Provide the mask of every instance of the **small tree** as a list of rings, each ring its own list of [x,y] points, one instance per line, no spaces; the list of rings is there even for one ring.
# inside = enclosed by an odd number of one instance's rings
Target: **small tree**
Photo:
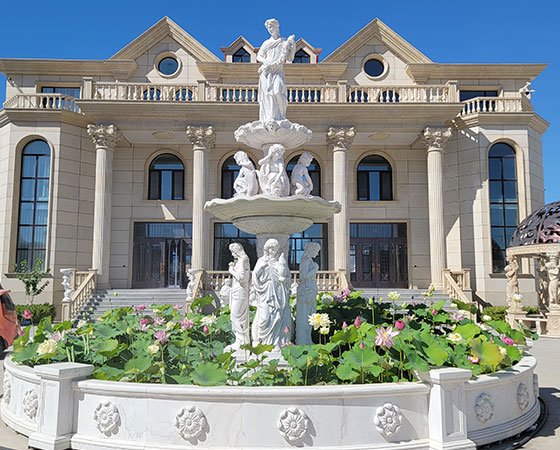
[[[17,278],[25,285],[25,292],[28,298],[29,303],[33,306],[34,298],[42,293],[49,283],[48,280],[41,284],[42,280],[50,273],[50,269],[47,268],[44,272],[41,258],[37,258],[33,267],[28,267],[28,263],[25,259],[19,263],[13,264],[13,268],[17,275]]]

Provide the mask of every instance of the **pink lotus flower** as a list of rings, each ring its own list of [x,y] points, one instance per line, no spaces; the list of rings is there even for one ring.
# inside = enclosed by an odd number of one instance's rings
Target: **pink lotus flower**
[[[410,315],[409,314],[406,318],[406,322],[408,323],[416,318],[416,315],[414,314]]]
[[[142,323],[137,327],[139,331],[147,331],[149,328],[151,326],[147,323]]]
[[[472,356],[470,354],[467,358],[469,362],[471,362],[473,364],[478,364],[479,362],[479,358],[475,357],[477,356]]]
[[[437,310],[434,308],[431,313],[433,314],[431,315],[436,315],[437,314]]]
[[[140,320],[140,324],[144,325],[148,325],[150,321],[150,319],[148,318],[144,318]]]
[[[209,334],[209,330],[207,326],[208,325],[204,325],[203,328],[203,333],[205,334]]]
[[[375,344],[379,346],[383,346],[389,349],[395,344],[393,338],[399,334],[399,332],[393,330],[392,326],[390,326],[385,329],[384,327],[379,328],[375,330],[376,334],[375,340]]]
[[[186,317],[182,319],[180,323],[181,327],[181,330],[188,329],[192,328],[194,325],[194,320],[192,319],[187,319]]]
[[[405,327],[405,322],[401,320],[397,320],[395,324],[395,327],[400,331],[402,331]]]
[[[49,338],[56,342],[61,341],[64,339],[66,332],[64,330],[61,332],[59,331],[52,333]]]
[[[135,310],[138,312],[144,312],[142,311],[146,310],[146,305],[144,304],[140,304],[135,307]]]
[[[169,341],[169,337],[168,336],[164,330],[160,330],[155,333],[154,334],[154,339],[161,344],[162,344]]]
[[[284,330],[284,332],[286,335],[290,335],[290,329],[287,325]]]
[[[158,317],[153,320],[154,325],[159,326],[164,325],[166,322],[164,318],[163,318]]]
[[[463,320],[464,317],[462,313],[460,312],[454,312],[449,315],[449,319],[460,322],[459,321]]]
[[[344,321],[342,324],[342,328],[344,329],[348,327],[347,323]]]
[[[34,316],[33,315],[28,309],[25,309],[22,315],[24,318],[29,320],[30,319]]]
[[[359,345],[359,348],[362,350],[364,350],[365,346],[363,341],[361,341]]]
[[[354,326],[357,328],[359,328],[360,327],[362,323],[359,317],[360,316],[357,316],[354,322]]]
[[[506,336],[505,335],[502,339],[502,342],[508,346],[516,344],[514,343],[516,342],[512,339]]]
[[[347,288],[343,288],[341,291],[341,294],[343,301],[346,301],[347,299],[351,294],[351,290]]]
[[[177,311],[182,310],[183,306],[179,304],[174,304],[173,307],[174,310]]]

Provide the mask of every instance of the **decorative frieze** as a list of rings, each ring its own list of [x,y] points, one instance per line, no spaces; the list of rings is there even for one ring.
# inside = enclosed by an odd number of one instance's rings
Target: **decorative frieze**
[[[402,425],[403,417],[399,407],[391,403],[386,403],[377,409],[374,419],[375,426],[378,432],[388,437],[397,433],[400,429]]]
[[[299,408],[291,407],[281,412],[277,425],[282,436],[290,442],[294,443],[302,440],[308,432],[310,421],[304,411]]]
[[[121,423],[120,413],[116,405],[110,401],[105,401],[98,404],[94,412],[93,418],[99,431],[107,436],[117,433]]]
[[[8,373],[5,373],[3,383],[3,402],[7,405],[11,404],[10,403],[11,397],[11,380],[7,374]]]
[[[522,383],[520,383],[517,390],[517,401],[518,405],[521,410],[525,410],[529,404],[529,392],[526,384]]]
[[[475,411],[477,419],[481,422],[485,423],[492,419],[494,415],[494,404],[492,398],[489,394],[485,393],[481,393],[477,398],[475,404]]]
[[[203,412],[198,408],[194,406],[181,408],[175,418],[175,427],[177,431],[183,439],[188,440],[195,439],[203,433],[207,426],[207,421]]]
[[[28,418],[32,420],[36,417],[39,403],[39,396],[37,391],[34,387],[29,389],[24,392],[23,403],[23,409],[25,414]]]

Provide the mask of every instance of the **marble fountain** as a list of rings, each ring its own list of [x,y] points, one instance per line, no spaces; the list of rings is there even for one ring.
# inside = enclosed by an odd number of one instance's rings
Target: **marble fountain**
[[[1,417],[9,427],[29,437],[29,446],[41,449],[172,449],[193,448],[216,449],[277,449],[295,447],[312,447],[318,449],[468,449],[515,435],[535,422],[540,412],[534,357],[526,356],[510,370],[472,379],[470,370],[454,368],[435,369],[421,375],[418,382],[328,386],[266,387],[166,385],[117,382],[89,379],[94,366],[72,363],[39,365],[33,368],[16,365],[9,356],[5,360],[4,395],[0,403]],[[315,243],[308,244],[301,262],[295,327],[289,307],[290,279],[286,258],[289,235],[306,229],[315,221],[326,221],[340,210],[340,204],[311,196],[312,183],[306,168],[311,161],[311,155],[303,153],[289,180],[284,169],[283,152],[307,143],[313,134],[305,126],[290,122],[286,117],[287,100],[283,64],[294,57],[294,37],[280,37],[278,22],[271,18],[265,25],[271,36],[261,45],[257,59],[262,64],[259,71],[259,120],[242,126],[235,133],[236,140],[264,152],[257,171],[243,151],[234,157],[242,168],[235,184],[236,195],[231,200],[214,199],[206,203],[205,210],[219,219],[233,222],[239,229],[257,235],[259,258],[251,274],[247,255],[240,244],[229,246],[234,260],[230,265],[231,280],[229,298],[235,342],[230,347],[237,353],[241,344],[260,342],[274,345],[277,353],[280,346],[292,340],[296,331],[296,343],[310,343],[310,332],[307,316],[315,311],[317,265],[312,261],[321,248]],[[257,305],[257,314],[250,327],[248,309],[250,294]]]

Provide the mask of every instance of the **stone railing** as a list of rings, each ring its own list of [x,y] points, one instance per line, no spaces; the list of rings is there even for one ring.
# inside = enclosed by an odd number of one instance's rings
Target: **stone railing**
[[[194,284],[192,298],[195,299],[200,298],[203,296],[204,292],[204,270],[200,270],[195,273],[194,282]]]
[[[198,90],[197,85],[182,84],[178,85],[142,83],[104,82],[100,83],[94,83],[92,95],[93,99],[108,100],[134,100],[157,101],[186,102],[198,100]]]
[[[70,281],[70,285],[72,292],[70,298],[65,297],[62,302],[62,320],[70,320],[75,318],[83,306],[88,300],[91,295],[96,292],[96,278],[97,272],[94,268],[88,271],[76,271],[71,268],[73,274]]]
[[[462,117],[474,114],[483,113],[511,113],[528,111],[532,111],[533,109],[529,101],[519,97],[477,97],[464,101],[465,105],[460,114]]]
[[[450,102],[449,86],[436,86],[349,86],[347,90],[346,102],[354,103],[439,103]]]
[[[32,94],[19,94],[7,100],[3,105],[5,109],[30,109],[53,110],[63,110],[81,114],[81,110],[76,103],[77,98],[60,94],[55,94],[36,93]]]
[[[449,295],[451,299],[455,299],[467,304],[477,306],[477,305],[470,297],[471,286],[470,285],[470,269],[462,269],[458,271],[453,271],[449,269],[444,269],[443,274],[443,291]],[[476,320],[475,316],[471,313],[470,317],[472,320]]]
[[[345,273],[340,271],[317,271],[317,286],[319,291],[327,291],[336,292],[348,287],[348,282],[347,284]],[[205,271],[205,276],[204,289],[219,292],[226,280],[230,278],[230,275],[228,271]],[[291,271],[292,283],[299,281],[299,271]]]

